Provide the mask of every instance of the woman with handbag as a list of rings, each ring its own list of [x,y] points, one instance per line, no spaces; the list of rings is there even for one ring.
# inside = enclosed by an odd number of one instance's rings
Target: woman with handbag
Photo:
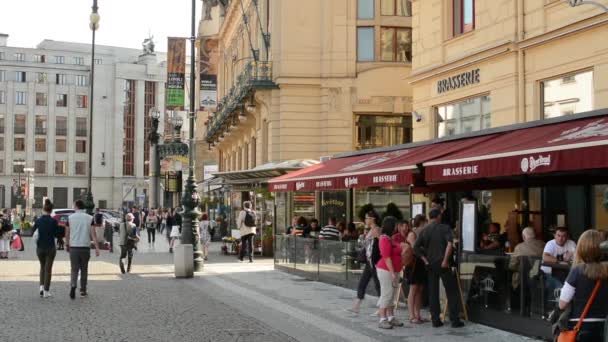
[[[379,248],[381,257],[376,265],[377,273],[381,288],[381,293],[378,302],[380,320],[379,324],[379,328],[384,329],[390,329],[403,326],[404,324],[394,317],[395,296],[396,292],[400,285],[401,281],[400,276],[403,268],[401,258],[402,250],[402,246],[391,238],[395,232],[397,220],[392,216],[386,216],[382,223],[382,234],[379,240]]]
[[[604,341],[604,324],[608,311],[608,264],[601,261],[602,255],[600,244],[603,240],[602,233],[596,230],[587,230],[580,237],[576,248],[574,264],[561,291],[559,306],[562,311],[571,305],[568,326],[569,330],[561,331],[558,337],[557,342],[587,342]]]

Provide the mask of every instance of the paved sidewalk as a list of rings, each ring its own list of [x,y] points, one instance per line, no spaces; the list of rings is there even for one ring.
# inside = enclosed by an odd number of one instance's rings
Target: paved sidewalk
[[[215,243],[203,272],[188,280],[174,279],[171,257],[165,240],[158,238],[155,247],[149,247],[144,233],[134,260],[133,274],[119,274],[117,263],[118,255],[106,252],[99,258],[92,257],[89,281],[89,298],[72,301],[68,297],[69,266],[66,253],[59,251],[55,265],[52,290],[56,297],[47,300],[39,299],[37,281],[38,263],[34,256],[31,241],[25,240],[27,251],[14,258],[0,261],[0,293],[2,312],[11,318],[0,320],[0,341],[200,341],[429,341],[494,341],[531,341],[526,338],[490,328],[469,323],[464,329],[441,328],[433,329],[428,325],[412,325],[383,332],[377,328],[377,319],[368,315],[374,311],[373,304],[376,298],[368,297],[360,315],[349,314],[345,309],[351,307],[355,291],[321,283],[308,281],[299,277],[274,270],[272,259],[256,259],[254,263],[238,263],[235,257],[219,255],[220,243]],[[405,307],[397,313],[405,320]]]

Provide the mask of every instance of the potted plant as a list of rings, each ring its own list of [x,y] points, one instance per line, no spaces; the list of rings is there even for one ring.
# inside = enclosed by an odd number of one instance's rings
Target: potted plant
[[[263,228],[262,235],[262,250],[263,256],[270,257],[274,256],[273,255],[273,247],[274,233],[273,229],[272,224],[268,224]]]
[[[32,223],[26,220],[20,224],[20,234],[23,236],[32,236],[33,234],[33,227]]]

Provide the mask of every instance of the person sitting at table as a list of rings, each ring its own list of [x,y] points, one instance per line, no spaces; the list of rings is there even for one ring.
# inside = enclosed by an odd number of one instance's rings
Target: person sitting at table
[[[509,265],[509,269],[513,271],[512,280],[512,285],[513,289],[517,289],[519,286],[520,278],[519,271],[520,257],[542,257],[545,244],[544,241],[538,240],[536,238],[534,229],[530,227],[526,227],[522,232],[523,242],[518,244],[515,248],[513,253],[510,258]]]
[[[503,250],[506,237],[504,234],[500,234],[500,230],[501,228],[500,224],[496,222],[492,222],[489,226],[488,233],[483,233],[480,243],[480,249],[483,251],[497,251],[502,252]]]
[[[306,238],[309,237],[310,231],[310,227],[309,227],[306,219],[302,216],[301,216],[296,219],[296,224],[291,230],[291,234],[295,236],[302,237]]]
[[[545,275],[545,287],[550,293],[554,290],[563,286],[564,277],[560,277],[553,269],[552,265],[560,265],[567,266],[573,259],[576,248],[576,243],[573,241],[568,239],[568,230],[564,227],[558,227],[555,232],[553,240],[547,242],[543,251],[543,265],[541,268]]]

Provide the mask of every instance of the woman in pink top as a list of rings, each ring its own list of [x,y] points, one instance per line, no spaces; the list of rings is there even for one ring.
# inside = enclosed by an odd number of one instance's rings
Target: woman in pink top
[[[379,328],[386,329],[391,329],[395,326],[403,326],[403,323],[397,320],[394,316],[394,299],[396,290],[400,285],[400,274],[402,269],[401,256],[402,249],[399,243],[395,242],[391,238],[395,231],[396,219],[393,217],[387,217],[383,220],[382,227],[382,235],[379,240],[379,246],[381,258],[377,265],[377,273],[381,288],[381,294],[378,303],[380,320],[379,324]]]

